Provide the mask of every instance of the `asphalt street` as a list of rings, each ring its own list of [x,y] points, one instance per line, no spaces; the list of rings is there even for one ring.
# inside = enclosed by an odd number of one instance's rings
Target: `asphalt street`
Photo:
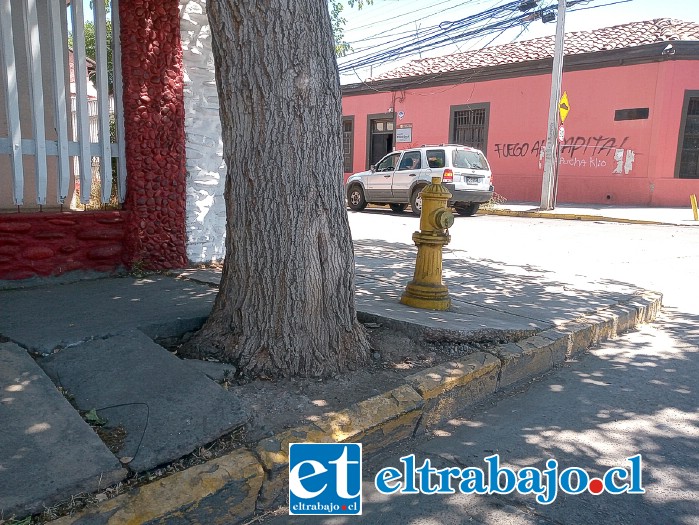
[[[690,227],[623,224],[486,216],[458,217],[451,231],[452,241],[444,257],[490,264],[503,270],[524,264],[526,274],[548,277],[580,287],[622,283],[663,292],[665,305],[656,322],[592,349],[589,353],[535,381],[485,403],[464,416],[364,463],[364,507],[362,517],[289,517],[284,508],[271,515],[257,517],[264,523],[308,523],[341,524],[368,523],[424,525],[473,523],[494,524],[653,524],[699,524],[699,397],[696,384],[699,365],[699,230]],[[594,476],[601,476],[609,468],[630,466],[625,459],[641,453],[644,495],[560,494],[551,505],[539,505],[532,495],[507,494],[503,495],[381,495],[375,490],[373,477],[382,467],[402,468],[401,457],[414,453],[419,466],[428,457],[434,467],[485,467],[484,458],[499,453],[501,463],[515,469],[531,466],[544,470],[546,459],[556,459],[562,468],[579,466]],[[354,239],[410,244],[410,235],[418,226],[418,220],[408,215],[395,215],[386,210],[372,210],[349,214]]]

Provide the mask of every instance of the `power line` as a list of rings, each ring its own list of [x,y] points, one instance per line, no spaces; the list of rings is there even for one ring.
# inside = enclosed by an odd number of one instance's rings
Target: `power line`
[[[521,12],[519,8],[521,1],[517,0],[500,6],[491,8],[481,12],[455,21],[443,22],[424,31],[421,38],[416,40],[407,35],[390,41],[380,46],[383,50],[375,51],[367,55],[351,58],[358,53],[350,53],[340,66],[340,71],[381,63],[416,54],[420,51],[424,52],[451,44],[457,41],[478,37],[522,25],[529,20],[530,14]]]
[[[568,12],[573,12],[591,9],[619,4],[626,3],[633,1],[634,0],[619,0],[617,1],[608,3],[600,5],[595,6],[581,7],[574,9],[568,10]]]
[[[387,22],[388,21],[406,17],[419,12],[431,9],[442,4],[453,2],[455,0],[443,0],[438,2],[437,2],[415,10],[403,12],[403,13],[387,18],[383,18],[379,21],[373,22],[363,25],[354,27],[345,31],[347,33],[361,29],[363,29]],[[486,2],[488,0],[467,0],[442,10],[441,13],[450,10],[470,4],[475,5]],[[410,21],[397,27],[399,28],[419,20],[421,19],[413,19]],[[392,28],[386,31],[392,31]]]
[[[410,34],[412,36],[416,33],[412,30],[396,32],[395,31],[403,28],[410,24],[423,20],[420,18],[393,27],[389,29],[385,29],[378,33],[365,37],[360,40],[347,42],[351,46],[360,42],[363,43],[372,40],[378,40],[385,39],[392,36],[398,36]],[[443,10],[438,14],[442,14],[449,10],[461,7],[468,4],[478,4],[483,3],[488,0],[469,0]],[[423,27],[423,33],[432,30],[439,30],[440,24],[428,26]],[[372,49],[376,46],[368,46],[364,48],[354,49],[347,56],[357,53],[367,49]],[[362,27],[368,27],[381,22],[375,22]],[[495,5],[501,4],[504,0],[499,0]],[[347,31],[352,31],[359,28],[354,28]],[[396,18],[404,16],[399,14]]]
[[[520,10],[523,0],[515,0],[502,5],[497,5],[478,13],[453,21],[444,21],[439,24],[425,28],[419,32],[419,37],[415,39],[415,32],[411,30],[396,34],[383,35],[387,40],[379,44],[372,44],[348,54],[340,60],[339,69],[341,73],[355,71],[360,68],[379,65],[462,42],[498,33],[503,33],[509,29],[518,28],[526,28],[530,22],[552,12],[554,5],[542,5],[541,1],[535,3],[536,7],[524,12]],[[572,0],[567,3],[569,7],[581,4],[587,4],[596,0]],[[584,7],[577,10],[601,7],[613,4]],[[629,2],[633,0],[620,0],[612,4]],[[381,38],[377,36],[366,39]]]

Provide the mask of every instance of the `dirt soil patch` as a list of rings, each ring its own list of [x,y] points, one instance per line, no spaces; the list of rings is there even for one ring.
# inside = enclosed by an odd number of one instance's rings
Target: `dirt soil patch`
[[[459,342],[428,343],[410,336],[397,329],[377,323],[365,322],[371,348],[371,363],[363,369],[352,371],[327,379],[299,378],[245,381],[234,377],[234,366],[213,362],[207,362],[214,368],[219,365],[222,373],[216,380],[224,388],[236,394],[250,415],[249,423],[240,439],[247,445],[290,428],[316,421],[323,416],[338,412],[358,402],[380,394],[404,384],[404,377],[424,369],[509,341],[503,338],[469,343]],[[155,341],[174,353],[193,335],[189,333],[182,337],[157,340]]]
[[[94,430],[106,445],[109,450],[114,454],[118,454],[120,452],[124,445],[127,433],[123,426],[120,425],[116,427],[109,427],[93,426]]]

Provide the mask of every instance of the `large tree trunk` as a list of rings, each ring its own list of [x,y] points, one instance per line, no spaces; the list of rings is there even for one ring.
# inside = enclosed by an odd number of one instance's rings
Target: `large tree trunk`
[[[353,250],[342,186],[341,100],[327,0],[208,0],[207,5],[212,34],[227,175],[226,186],[227,229],[226,254],[220,290],[210,317],[190,346],[199,357],[209,355],[236,364],[244,376],[329,376],[367,362],[369,350],[365,332],[356,318],[354,303],[354,267]]]

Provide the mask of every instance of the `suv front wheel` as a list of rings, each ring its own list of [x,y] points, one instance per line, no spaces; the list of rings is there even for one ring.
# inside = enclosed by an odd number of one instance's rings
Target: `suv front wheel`
[[[426,186],[422,185],[417,187],[413,191],[411,195],[410,201],[411,209],[412,214],[419,217],[421,215],[422,205],[422,198],[421,194],[423,190]]]
[[[349,189],[347,195],[348,204],[351,210],[356,211],[361,211],[365,209],[367,205],[363,190],[360,185],[354,183]]]

